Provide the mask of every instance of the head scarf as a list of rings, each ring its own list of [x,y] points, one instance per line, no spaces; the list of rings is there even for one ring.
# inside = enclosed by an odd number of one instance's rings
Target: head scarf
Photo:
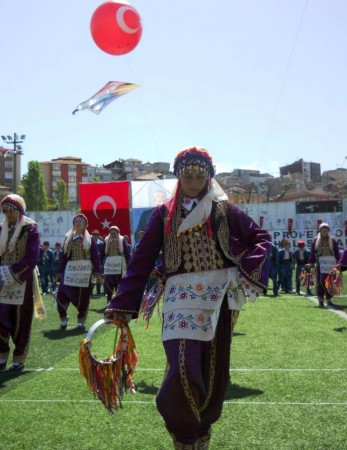
[[[121,246],[124,237],[120,235],[120,231],[118,227],[116,226],[111,226],[109,229],[110,233],[113,230],[117,231],[118,233],[115,239],[116,239],[116,246],[122,253],[122,246]],[[106,254],[108,254],[110,245],[110,240],[111,236],[109,233],[108,235],[105,239],[105,250]]]
[[[329,230],[330,232],[330,228],[329,224],[325,223],[321,223],[319,227],[319,231],[320,231],[325,228]]]
[[[319,227],[319,232],[318,232],[316,241],[315,246],[315,250],[318,251],[320,247],[322,239],[321,230],[324,229],[328,229],[330,232],[330,228],[329,224],[325,223],[321,223]],[[329,235],[327,236],[329,247],[331,252],[333,252],[333,240],[329,233]]]
[[[84,223],[84,227],[85,227],[82,234],[83,242],[83,246],[84,250],[89,250],[91,246],[91,236],[87,230],[88,222],[87,218],[84,214],[80,213],[73,218],[73,227],[66,233],[66,237],[63,248],[64,253],[67,254],[68,252],[69,245],[68,245],[73,238],[73,236],[75,233],[75,229],[74,225],[77,218],[78,218],[82,219]]]
[[[2,199],[0,206],[2,207],[7,205],[10,206],[19,212],[17,222],[15,226],[15,230],[8,244],[8,248],[9,252],[14,252],[16,242],[21,232],[23,226],[35,223],[32,219],[29,219],[26,215],[26,206],[25,202],[23,198],[16,194],[9,194]],[[5,215],[2,227],[0,239],[0,257],[6,252],[8,239],[9,229],[9,224],[7,216]]]
[[[83,220],[85,225],[85,228],[89,227],[88,226],[88,220],[86,216],[84,214],[80,213],[76,215],[73,220],[73,224],[75,224],[75,220],[78,218]]]
[[[16,194],[9,194],[2,199],[1,203],[1,207],[7,205],[11,206],[18,211],[19,211],[20,215],[26,215],[26,206],[25,202],[23,198]]]

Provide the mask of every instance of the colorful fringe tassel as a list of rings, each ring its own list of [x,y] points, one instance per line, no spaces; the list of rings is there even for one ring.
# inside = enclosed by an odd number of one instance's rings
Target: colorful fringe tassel
[[[90,390],[104,405],[107,410],[112,414],[122,406],[121,401],[124,393],[128,391],[135,394],[135,386],[133,382],[133,376],[138,359],[135,343],[128,325],[113,322],[120,329],[121,334],[113,355],[102,361],[98,359],[96,355],[92,355],[91,350],[91,340],[86,338],[81,341],[79,351],[79,360],[80,372],[85,379]]]
[[[164,291],[165,286],[165,282],[163,277],[157,274],[155,276],[152,271],[151,277],[157,279],[153,285],[149,290],[144,293],[140,310],[140,314],[142,314],[146,322],[146,329],[148,329],[149,323],[155,309],[156,305],[158,305],[161,296]]]
[[[325,287],[328,293],[333,297],[339,296],[341,294],[343,287],[343,282],[342,273],[338,270],[335,268],[331,270],[331,271],[327,276],[325,280]]]
[[[300,284],[309,288],[315,285],[314,278],[311,268],[307,267],[304,267],[301,272],[300,277]]]

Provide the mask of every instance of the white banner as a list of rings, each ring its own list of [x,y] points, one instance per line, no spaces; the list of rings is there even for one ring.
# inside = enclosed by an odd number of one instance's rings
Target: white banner
[[[69,286],[80,287],[89,287],[90,281],[92,271],[91,260],[77,260],[75,261],[69,261],[66,267],[64,277],[64,284]]]
[[[121,274],[122,272],[122,257],[120,256],[107,256],[104,265],[104,275],[114,275]]]

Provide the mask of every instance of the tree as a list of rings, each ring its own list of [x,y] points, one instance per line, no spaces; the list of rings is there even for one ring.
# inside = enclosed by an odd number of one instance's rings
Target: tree
[[[19,188],[20,195],[24,198],[28,211],[46,211],[48,208],[48,198],[44,183],[43,174],[42,176],[40,165],[38,161],[30,161],[28,164],[28,172],[23,175],[20,187]]]
[[[60,180],[57,180],[55,188],[53,189],[58,208],[56,209],[64,210],[68,209],[69,205],[69,197],[68,195],[65,181],[62,179],[58,179]]]
[[[268,178],[258,183],[257,184],[262,194],[265,198],[266,202],[270,202],[272,198],[276,195],[278,190],[281,189],[280,181],[278,179],[274,178]]]
[[[253,182],[246,184],[243,185],[245,198],[245,203],[249,204],[251,202],[252,198],[252,197],[256,192],[256,184]]]

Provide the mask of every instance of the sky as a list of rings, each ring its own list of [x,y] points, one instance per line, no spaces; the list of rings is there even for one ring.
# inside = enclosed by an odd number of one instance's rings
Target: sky
[[[26,172],[29,161],[46,161],[63,156],[74,156],[89,164],[102,166],[118,159],[136,158],[145,162],[173,162],[177,153],[187,146],[197,145],[207,148],[212,156],[218,173],[241,169],[252,169],[278,176],[280,167],[302,158],[306,161],[320,163],[322,171],[344,167],[347,154],[347,60],[346,43],[347,3],[343,0],[222,0],[215,2],[204,0],[147,1],[135,0],[131,2],[141,16],[143,31],[142,38],[136,48],[126,55],[112,56],[98,49],[90,33],[90,21],[94,12],[104,1],[78,0],[1,0],[0,5],[0,54],[1,58],[0,135],[26,134],[23,145],[22,174]],[[98,115],[86,110],[71,114],[77,105],[90,97],[109,81],[120,81],[136,83],[142,86],[112,102]]]

